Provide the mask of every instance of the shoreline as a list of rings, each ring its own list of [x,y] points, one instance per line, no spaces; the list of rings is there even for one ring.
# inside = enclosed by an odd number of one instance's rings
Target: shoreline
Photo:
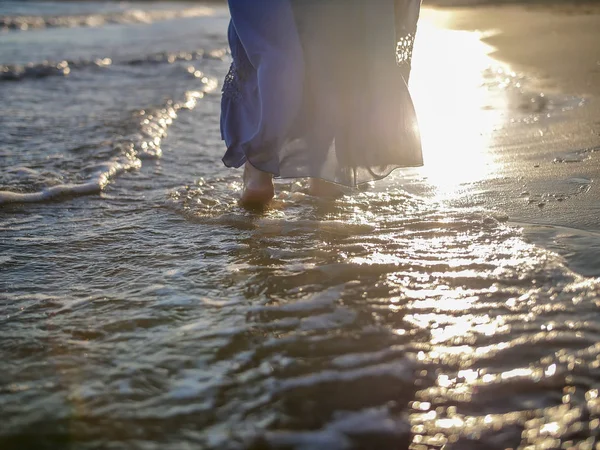
[[[561,255],[573,269],[588,276],[600,276],[599,270],[587,270],[600,246],[600,107],[600,3],[584,6],[558,1],[545,4],[533,1],[518,5],[513,4],[460,7],[423,7],[422,15],[448,29],[481,33],[481,41],[494,48],[489,55],[527,79],[526,99],[546,94],[549,102],[558,98],[558,107],[542,112],[535,120],[506,128],[496,136],[491,153],[502,162],[496,179],[479,186],[486,192],[482,201],[487,208],[508,214],[508,222],[522,229],[528,240]],[[560,106],[561,99],[582,99],[578,107]],[[585,182],[578,194],[562,198],[565,191],[573,190],[578,182]],[[505,112],[518,123],[521,111],[510,109]],[[530,193],[537,200],[531,205]]]
[[[493,7],[504,6],[529,6],[552,7],[560,6],[577,8],[588,7],[600,7],[600,0],[423,0],[423,7],[442,7],[446,8],[461,7],[489,6]]]
[[[534,2],[519,5],[513,4],[500,5],[487,3],[483,6],[474,7],[454,6],[450,7],[430,6],[423,8],[423,15],[434,14],[443,15],[444,26],[450,29],[468,31],[477,31],[489,34],[481,40],[495,48],[492,57],[508,64],[518,72],[532,74],[547,87],[569,94],[600,96],[600,11],[600,3],[596,3],[591,7],[567,4],[562,0],[545,5]]]

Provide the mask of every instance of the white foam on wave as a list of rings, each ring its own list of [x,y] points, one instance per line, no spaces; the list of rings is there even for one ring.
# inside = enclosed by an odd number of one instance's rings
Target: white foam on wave
[[[402,357],[406,353],[406,349],[402,346],[395,345],[397,346],[392,346],[383,350],[367,353],[358,353],[346,354],[333,358],[332,363],[333,366],[339,369],[349,369],[364,366],[370,364],[379,363],[387,359]]]
[[[256,441],[267,443],[270,448],[291,448],[299,450],[316,450],[326,448],[332,450],[348,450],[357,448],[355,438],[362,438],[372,441],[374,437],[383,438],[388,438],[388,442],[396,442],[399,446],[401,442],[407,441],[410,434],[410,424],[403,418],[392,415],[387,407],[378,407],[355,412],[338,413],[336,417],[322,429],[311,431],[281,431],[267,432]]]
[[[59,184],[34,192],[16,192],[5,190],[0,190],[0,205],[12,203],[29,203],[42,202],[66,196],[76,196],[94,194],[101,192],[111,180],[123,172],[138,169],[142,166],[142,159],[158,159],[162,154],[161,141],[167,134],[167,130],[177,116],[178,111],[185,109],[192,110],[196,105],[198,100],[203,98],[204,94],[215,89],[218,84],[213,80],[205,77],[203,91],[187,91],[183,100],[179,102],[169,101],[164,107],[150,111],[143,110],[138,111],[139,125],[136,132],[129,136],[125,137],[114,146],[121,151],[116,158],[98,165],[92,176],[82,183],[72,184]]]
[[[138,160],[126,165],[116,162],[110,166],[108,170],[98,173],[90,180],[84,183],[74,184],[63,184],[57,185],[35,192],[25,193],[6,191],[0,191],[0,205],[10,203],[31,203],[47,201],[58,197],[84,195],[99,193],[108,183],[110,179],[121,173],[131,169],[141,167],[141,162]]]
[[[274,383],[274,389],[279,393],[287,391],[309,387],[313,387],[320,384],[339,383],[354,381],[365,378],[372,378],[389,377],[408,384],[412,382],[415,365],[413,360],[407,357],[400,360],[392,362],[347,370],[325,370],[320,372],[288,379],[280,380]]]
[[[270,312],[276,312],[292,314],[306,314],[311,313],[317,310],[329,309],[335,306],[335,304],[339,301],[345,286],[337,286],[327,289],[323,292],[319,292],[308,297],[292,303],[288,303],[276,306],[257,306],[249,308],[249,313]]]
[[[124,62],[130,65],[155,64],[163,64],[161,63],[173,64],[177,62],[182,62],[200,60],[213,60],[222,61],[230,54],[230,50],[227,48],[218,48],[208,51],[200,49],[190,51],[164,52],[155,53],[139,58],[135,58]]]
[[[201,60],[212,60],[223,61],[229,54],[228,49],[218,48],[210,51],[206,51],[202,49],[191,51],[163,52],[150,54],[139,58],[114,60],[110,57],[103,57],[99,58],[55,61],[30,62],[26,64],[0,64],[0,81],[19,81],[29,79],[38,79],[53,76],[68,77],[74,70],[106,68],[116,65],[123,64],[132,66],[158,64],[173,64],[181,62],[189,62]],[[204,74],[192,66],[189,66],[190,74],[197,78],[203,78]]]
[[[24,31],[32,29],[48,28],[53,27],[97,27],[109,24],[150,23],[163,20],[169,20],[181,18],[187,18],[208,16],[214,13],[214,9],[204,6],[200,6],[177,10],[151,10],[145,11],[138,9],[132,9],[118,12],[81,15],[45,16],[26,15],[20,16],[6,16],[0,17],[0,30],[17,30]]]
[[[42,78],[50,76],[61,76],[65,77],[69,75],[73,68],[98,67],[109,67],[112,63],[112,58],[99,58],[91,60],[68,61],[64,60],[59,62],[45,61],[38,63],[29,63],[24,65],[16,64],[0,65],[0,80],[7,81],[15,81],[32,78]]]

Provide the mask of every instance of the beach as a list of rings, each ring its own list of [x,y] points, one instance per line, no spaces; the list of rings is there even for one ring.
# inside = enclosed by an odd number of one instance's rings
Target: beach
[[[426,166],[395,171],[391,176],[331,201],[310,196],[307,180],[276,180],[277,198],[265,212],[248,211],[238,205],[242,174],[222,166],[223,145],[219,131],[220,89],[231,62],[226,35],[229,16],[224,4],[161,2],[4,2],[0,3],[0,105],[0,345],[0,448],[5,449],[349,449],[593,449],[599,436],[600,300],[600,151],[600,8],[595,4],[428,6],[421,13],[410,85],[421,128]]]
[[[600,51],[597,34],[600,27],[600,5],[592,2],[580,4],[561,2],[494,5],[485,4],[471,7],[431,8],[424,12],[424,16],[451,29],[483,33],[483,41],[491,46],[491,55],[494,59],[508,63],[516,73],[527,74],[528,84],[524,92],[509,97],[511,108],[541,114],[526,119],[534,122],[514,133],[506,133],[496,141],[499,157],[503,159],[502,168],[513,183],[485,198],[486,205],[491,208],[501,205],[501,209],[517,222],[524,223],[534,240],[564,254],[578,258],[593,248],[589,260],[574,262],[579,268],[595,266],[595,253],[599,248],[596,240],[588,241],[586,232],[597,232],[600,224],[600,194],[597,183],[598,151],[600,132],[600,107],[597,99],[600,94]],[[553,234],[552,227],[537,227],[530,224],[558,226],[556,239],[580,241],[576,251],[564,242],[556,242],[548,236]],[[565,236],[565,231],[560,226],[584,231],[583,236]],[[562,104],[552,106],[552,95],[562,96]],[[572,195],[575,188],[586,190],[586,195]],[[576,180],[590,182],[585,187],[577,186]],[[536,236],[538,230],[543,237],[537,241]],[[551,116],[560,116],[560,120],[554,120]],[[525,200],[531,207],[523,206]]]
[[[497,49],[493,57],[509,62],[515,70],[534,74],[544,81],[543,87],[573,94],[596,96],[600,94],[597,34],[600,17],[600,5],[570,5],[567,1],[550,5],[509,6],[470,8],[455,8],[445,11],[453,16],[448,23],[451,28],[466,30],[498,30],[499,32],[484,40]]]

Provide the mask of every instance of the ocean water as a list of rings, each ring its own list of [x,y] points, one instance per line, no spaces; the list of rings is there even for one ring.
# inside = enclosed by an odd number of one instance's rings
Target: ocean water
[[[388,179],[331,201],[309,197],[305,180],[280,180],[273,206],[260,214],[239,208],[240,173],[222,168],[219,128],[219,87],[230,63],[225,33],[229,15],[224,7],[203,4],[1,1],[0,10],[0,105],[0,368],[0,449],[416,449],[593,449],[600,434],[600,313],[600,267],[594,171],[599,143],[572,128],[595,100],[537,90],[534,79],[490,58],[484,35],[445,30],[434,15],[423,14],[411,85],[420,119],[427,163],[423,169],[396,172]]]

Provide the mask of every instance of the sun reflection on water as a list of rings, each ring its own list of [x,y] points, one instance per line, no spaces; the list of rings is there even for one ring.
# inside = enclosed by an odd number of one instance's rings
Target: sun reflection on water
[[[504,110],[507,106],[507,99],[497,79],[498,72],[508,72],[507,68],[495,61],[489,56],[493,48],[481,41],[482,33],[450,30],[444,26],[451,14],[432,10],[425,10],[419,25],[418,37],[416,41],[410,86],[419,120],[424,152],[425,166],[419,171],[435,189],[438,196],[443,197],[456,192],[463,185],[485,179],[497,172],[497,165],[490,151],[493,132],[502,126]]]

